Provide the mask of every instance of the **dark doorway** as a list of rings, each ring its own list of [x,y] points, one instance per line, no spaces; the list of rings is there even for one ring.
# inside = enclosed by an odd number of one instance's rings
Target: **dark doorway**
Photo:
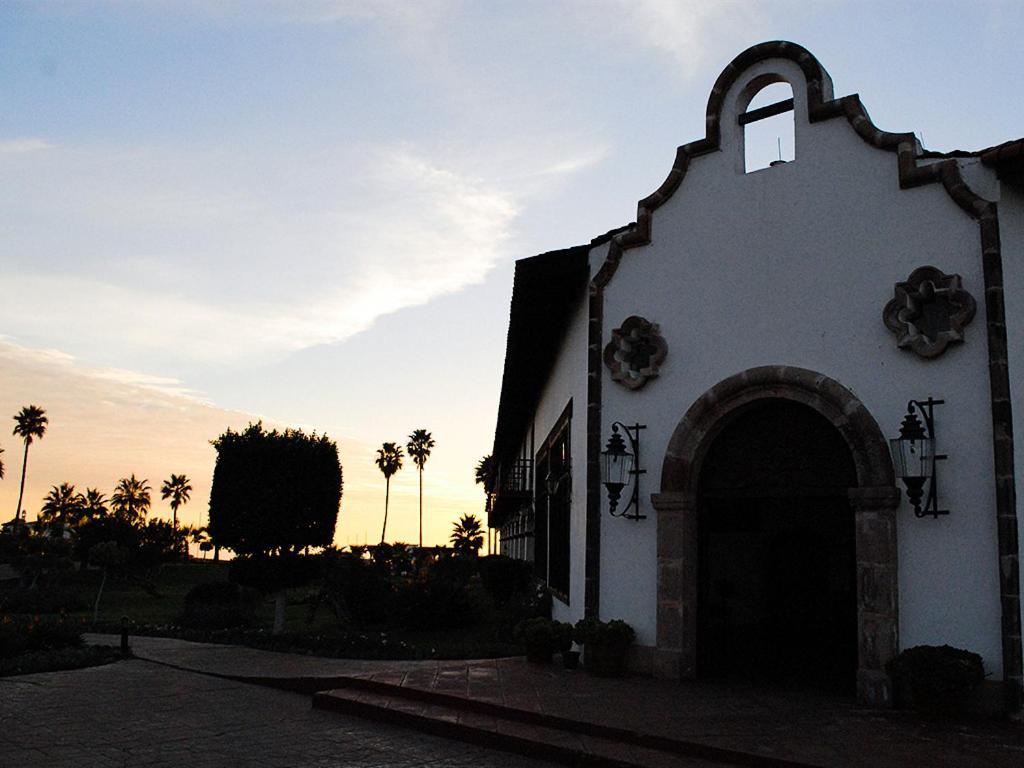
[[[832,424],[810,407],[783,399],[768,399],[739,412],[714,440],[703,464],[700,480],[697,671],[704,678],[727,678],[853,693],[857,664],[856,556],[854,516],[847,499],[847,490],[856,484],[855,466],[848,445]]]

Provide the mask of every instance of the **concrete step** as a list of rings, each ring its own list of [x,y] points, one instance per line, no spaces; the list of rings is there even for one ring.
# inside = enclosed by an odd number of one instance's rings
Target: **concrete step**
[[[314,694],[313,706],[404,725],[447,737],[570,765],[618,766],[681,766],[755,766],[759,768],[817,768],[809,764],[608,726],[504,705],[494,702],[352,676],[345,681],[344,687]]]
[[[564,765],[591,768],[711,768],[721,764],[628,744],[618,741],[504,718],[438,703],[431,703],[398,695],[391,695],[352,688],[344,688],[316,693],[313,698],[314,708],[339,712],[410,728],[435,735]]]

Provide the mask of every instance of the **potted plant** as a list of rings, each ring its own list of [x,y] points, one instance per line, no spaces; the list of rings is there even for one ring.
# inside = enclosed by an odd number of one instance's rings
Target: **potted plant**
[[[554,626],[556,638],[556,645],[562,657],[563,665],[566,669],[572,670],[578,667],[580,652],[573,649],[573,637],[574,629],[572,624],[555,621]]]
[[[607,623],[592,617],[581,620],[575,625],[574,637],[584,648],[584,668],[589,672],[598,676],[609,677],[623,676],[625,670],[626,654],[636,635],[631,626],[622,620],[612,620]]]
[[[517,625],[513,634],[514,639],[525,647],[527,660],[536,663],[550,663],[552,656],[558,645],[557,631],[555,625],[559,623],[545,618],[537,617],[524,620]]]

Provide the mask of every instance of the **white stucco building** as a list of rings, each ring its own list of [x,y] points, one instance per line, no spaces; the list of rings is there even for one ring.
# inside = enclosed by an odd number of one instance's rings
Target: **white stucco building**
[[[518,261],[494,453],[499,478],[489,524],[500,531],[502,552],[531,560],[554,594],[554,617],[573,621],[585,615],[626,619],[638,632],[637,667],[667,678],[790,671],[849,683],[863,701],[886,704],[891,696],[883,664],[901,649],[921,644],[950,644],[980,653],[991,680],[1004,680],[1008,707],[1019,701],[1022,665],[1019,547],[1022,517],[1013,487],[1024,457],[1013,445],[1024,403],[1024,140],[977,152],[927,153],[911,133],[893,134],[875,128],[857,95],[835,98],[828,74],[809,52],[791,43],[771,42],[746,50],[727,66],[710,92],[706,137],[680,147],[666,181],[638,205],[637,222],[582,245]],[[936,467],[938,515],[917,516],[892,460],[889,439],[899,437],[909,400],[943,400],[933,408]],[[601,473],[602,459],[616,423],[639,426],[639,504],[630,508],[631,485],[612,511]],[[752,171],[745,166],[744,137],[764,117],[792,118],[794,159]],[[765,86],[788,83],[793,98],[753,110],[749,104]]]

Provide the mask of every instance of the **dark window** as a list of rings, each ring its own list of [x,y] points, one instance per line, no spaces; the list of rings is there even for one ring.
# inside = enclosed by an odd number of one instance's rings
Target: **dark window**
[[[547,581],[548,585],[563,601],[568,602],[570,583],[571,466],[570,437],[571,401],[538,452],[535,491],[536,506],[535,545],[535,574]]]

